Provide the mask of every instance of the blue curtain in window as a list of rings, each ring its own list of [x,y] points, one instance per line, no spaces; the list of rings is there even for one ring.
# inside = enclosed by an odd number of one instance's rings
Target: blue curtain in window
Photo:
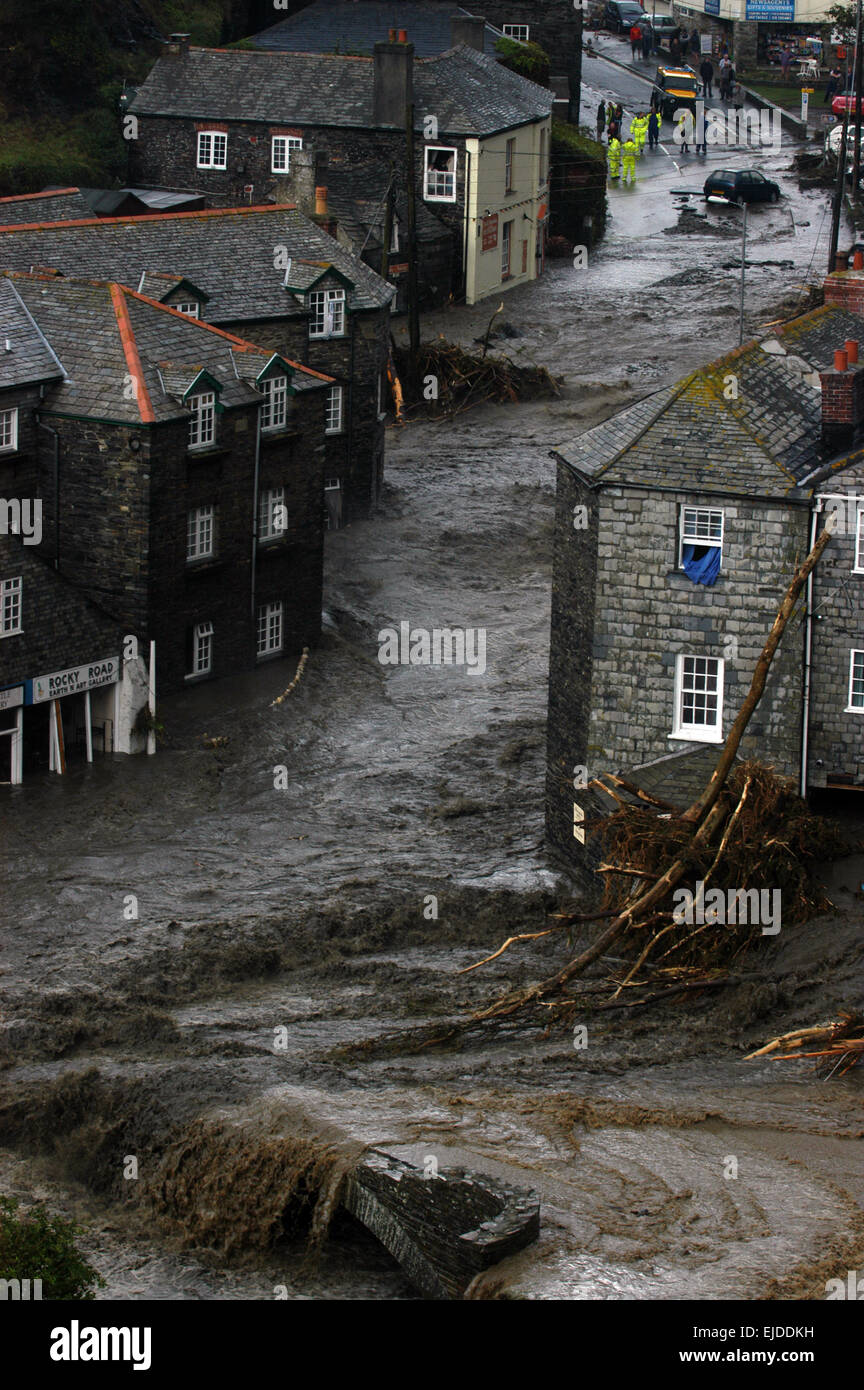
[[[707,586],[712,586],[716,580],[720,571],[721,552],[720,547],[713,547],[706,549],[704,554],[699,558],[694,558],[696,546],[684,544],[682,548],[682,566],[685,572],[693,582]]]

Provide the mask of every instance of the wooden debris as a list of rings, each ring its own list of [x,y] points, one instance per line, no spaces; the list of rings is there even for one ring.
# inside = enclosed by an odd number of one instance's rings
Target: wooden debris
[[[864,1014],[852,1011],[840,1011],[838,1021],[795,1030],[772,1040],[761,1048],[747,1055],[745,1061],[770,1055],[772,1061],[796,1060],[802,1058],[816,1059],[817,1070],[827,1078],[836,1075],[842,1076],[864,1060]]]
[[[282,704],[285,700],[295,689],[303,675],[309,654],[309,647],[304,647],[293,679],[285,691],[272,702],[270,707],[274,708]]]
[[[455,414],[483,402],[503,403],[554,397],[560,394],[559,385],[544,366],[520,365],[507,356],[488,356],[485,343],[483,354],[471,353],[458,345],[447,343],[442,337],[438,342],[422,345],[417,360],[413,362],[405,348],[395,347],[395,368],[401,379],[406,405],[416,410],[423,409],[439,413]]]

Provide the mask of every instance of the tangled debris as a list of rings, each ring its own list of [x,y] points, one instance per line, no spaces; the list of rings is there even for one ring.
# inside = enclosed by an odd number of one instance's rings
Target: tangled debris
[[[472,353],[458,345],[446,342],[442,336],[439,341],[422,345],[415,362],[406,348],[395,346],[396,371],[402,385],[406,405],[410,408],[455,415],[468,408],[486,402],[501,403],[550,398],[560,394],[559,382],[542,366],[517,364],[508,356],[488,356],[486,352]]]
[[[276,699],[271,702],[271,708],[275,708],[282,704],[298,685],[303,675],[309,656],[309,648],[304,646],[294,676],[286,689]]]
[[[811,813],[789,783],[758,762],[735,763],[743,733],[763,694],[770,665],[807,580],[831,537],[830,524],[794,575],[755,668],[749,690],[722,749],[710,781],[693,805],[683,813],[614,775],[594,782],[616,801],[618,809],[594,828],[609,861],[600,865],[607,886],[599,911],[586,914],[559,913],[544,931],[509,938],[497,951],[467,969],[474,970],[498,957],[513,944],[611,917],[611,921],[590,945],[550,977],[503,996],[472,1016],[472,1023],[508,1017],[539,1006],[552,1011],[547,1017],[570,1021],[583,1001],[571,992],[571,984],[614,946],[622,963],[608,979],[614,990],[605,1007],[624,1002],[644,1003],[725,983],[731,966],[762,933],[760,913],[738,913],[739,896],[763,887],[781,891],[785,919],[800,922],[831,905],[810,876],[815,859],[849,849],[838,832]],[[729,904],[731,911],[708,911],[709,899]],[[681,897],[686,887],[689,909],[682,912]],[[636,803],[623,799],[621,788],[636,796]]]
[[[841,1076],[860,1063],[864,1057],[864,1015],[854,1011],[839,1011],[839,1021],[796,1030],[780,1036],[746,1057],[748,1060],[776,1053],[770,1060],[780,1061],[815,1058],[817,1071],[827,1079],[835,1074]]]

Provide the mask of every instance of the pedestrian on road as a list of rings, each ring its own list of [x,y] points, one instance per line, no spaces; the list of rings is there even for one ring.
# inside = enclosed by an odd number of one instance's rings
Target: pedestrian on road
[[[689,45],[693,59],[698,58],[700,51],[700,40],[699,31],[694,27],[690,36]]]
[[[707,122],[703,110],[697,118],[695,125],[695,154],[707,155]]]
[[[830,102],[834,96],[840,92],[842,84],[842,75],[840,69],[835,65],[829,73],[824,100],[826,104]]]
[[[619,130],[619,134],[622,127],[624,114],[622,103],[617,103],[615,107],[615,118],[618,124]]]
[[[784,83],[789,81],[789,75],[792,59],[792,53],[788,44],[785,44],[781,53],[781,66],[783,79]]]
[[[670,42],[670,58],[673,66],[679,65],[681,58],[681,44],[676,32],[674,32]]]
[[[601,141],[606,125],[606,111],[605,102],[601,99],[597,112],[596,123],[597,140]]]
[[[652,107],[648,120],[648,138],[649,150],[656,148],[659,144],[660,122],[656,109]]]
[[[707,99],[712,99],[713,95],[713,88],[714,68],[707,54],[701,64],[699,71],[704,84],[704,94]]]
[[[729,74],[731,69],[731,65],[728,56],[724,56],[720,59],[719,66],[719,90],[720,96],[723,101],[728,101],[730,91]]]
[[[630,32],[631,52],[632,59],[635,61],[639,56],[641,49],[642,37],[641,30],[638,24],[634,24],[631,28]]]
[[[637,156],[642,157],[647,136],[648,118],[646,112],[639,112],[637,117],[634,121],[631,129],[637,148]]]
[[[653,30],[647,19],[641,22],[642,42],[642,52],[643,60],[647,62],[650,58],[653,51],[654,43]]]
[[[624,143],[622,154],[622,172],[621,177],[622,185],[627,183],[631,179],[635,184],[635,177],[636,145],[631,134]]]
[[[610,115],[608,120],[607,131],[607,140],[610,145],[613,139],[618,139],[620,135],[620,124],[615,120],[614,115]]]
[[[608,168],[610,180],[617,180],[620,173],[621,147],[620,142],[617,137],[610,134],[608,149]]]
[[[688,139],[689,129],[689,124],[692,118],[689,111],[682,109],[678,115],[677,137],[676,141],[679,145],[681,153],[689,153]]]

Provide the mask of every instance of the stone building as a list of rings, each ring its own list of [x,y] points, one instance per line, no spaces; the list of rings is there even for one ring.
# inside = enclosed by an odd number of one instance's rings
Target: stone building
[[[118,283],[6,271],[0,279],[10,346],[1,361],[25,359],[19,336],[41,348],[41,379],[22,372],[0,399],[0,473],[8,496],[42,499],[38,554],[51,560],[58,575],[97,604],[122,630],[156,646],[160,689],[175,689],[298,651],[320,633],[324,518],[324,446],[330,377],[208,325]]]
[[[573,865],[584,859],[585,783],[602,770],[632,770],[721,744],[749,687],[753,669],[797,563],[806,555],[831,509],[847,518],[771,665],[766,690],[742,741],[741,756],[760,756],[803,788],[864,782],[864,616],[856,575],[864,573],[864,497],[857,511],[864,460],[864,366],[857,365],[857,343],[864,340],[864,317],[845,308],[842,297],[864,296],[864,273],[829,276],[834,303],[790,322],[769,339],[749,343],[554,450],[558,473],[550,671],[546,807],[548,840]],[[843,493],[851,500],[829,504],[828,497]],[[835,353],[848,342],[852,361]]]
[[[133,182],[152,185],[183,182],[220,206],[271,200],[312,212],[318,191],[347,171],[365,170],[366,195],[383,210],[390,190],[404,190],[407,184],[406,109],[413,111],[415,197],[449,234],[449,266],[444,280],[439,261],[419,263],[421,287],[435,285],[437,301],[464,297],[469,303],[536,278],[543,270],[553,93],[502,67],[489,55],[465,44],[437,56],[416,60],[411,42],[378,42],[371,59],[330,54],[197,49],[182,39],[170,44],[129,106],[137,125],[137,138],[129,143]],[[405,261],[401,248],[393,252],[394,264]]]
[[[324,230],[288,205],[123,218],[95,218],[0,227],[0,267],[28,272],[33,266],[113,280],[243,338],[332,379],[328,392],[324,458],[328,514],[333,527],[367,514],[377,503],[383,476],[384,440],[382,381],[389,355],[389,313],[393,289]]]

